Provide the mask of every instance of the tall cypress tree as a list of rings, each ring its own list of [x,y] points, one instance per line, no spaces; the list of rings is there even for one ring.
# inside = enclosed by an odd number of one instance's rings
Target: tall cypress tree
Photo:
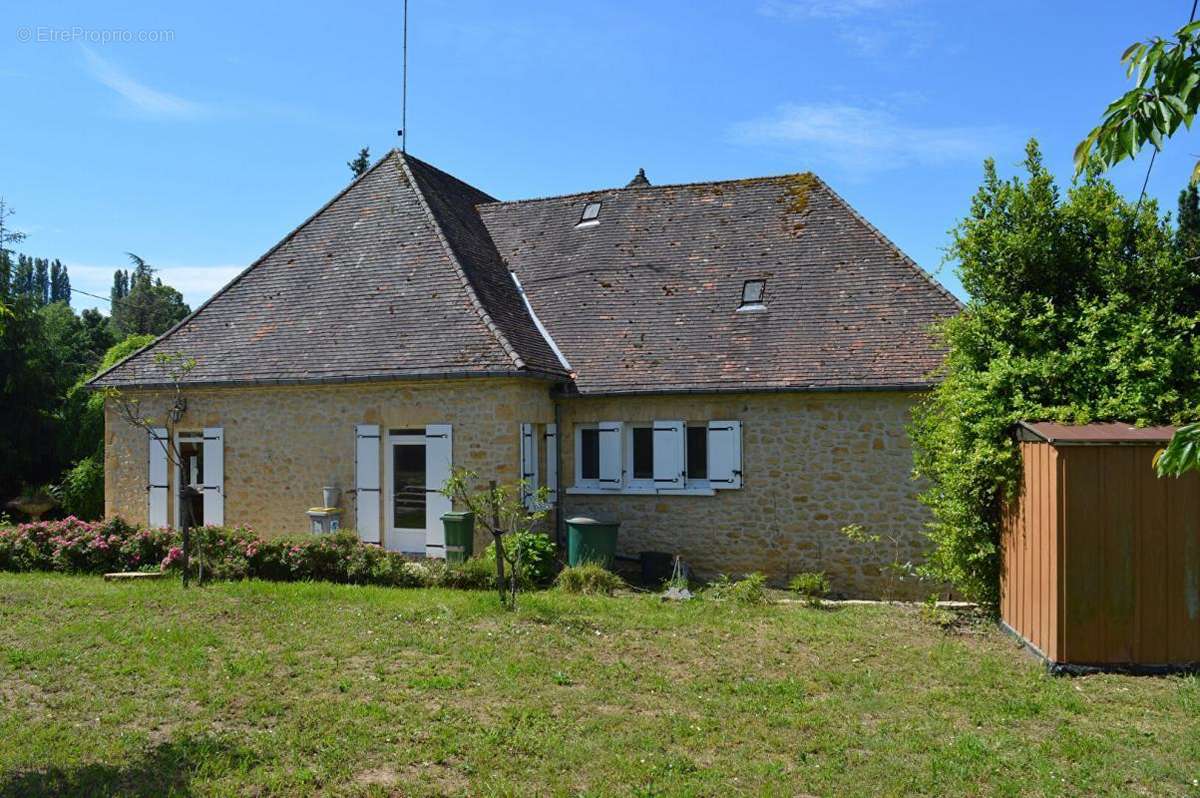
[[[114,306],[128,295],[129,290],[128,279],[128,273],[118,268],[114,273],[113,284],[110,293],[110,299]]]
[[[34,258],[34,277],[33,294],[35,302],[41,307],[48,303],[50,294],[49,265],[47,260],[43,258]]]
[[[0,299],[8,298],[11,294],[12,268],[11,260],[8,252],[0,248]]]
[[[32,259],[22,254],[18,254],[16,266],[12,281],[12,292],[14,296],[32,297],[33,293],[34,276]]]
[[[66,266],[56,259],[50,263],[50,284],[49,288],[50,302],[63,302],[69,305],[71,300],[71,290],[70,281]]]

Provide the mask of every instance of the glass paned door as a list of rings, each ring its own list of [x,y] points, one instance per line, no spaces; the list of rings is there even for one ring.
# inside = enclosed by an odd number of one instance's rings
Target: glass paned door
[[[425,554],[426,536],[426,456],[424,435],[392,434],[389,438],[389,451],[387,456],[388,515],[389,528],[385,544],[388,549],[421,555]]]
[[[202,494],[204,486],[203,455],[203,433],[180,433],[176,436],[180,463],[176,468],[177,485],[182,484],[194,488],[196,492],[187,502],[191,511],[190,520],[192,526],[203,526],[205,522],[203,510],[203,498]],[[176,486],[174,491],[175,507],[175,527],[181,526],[183,519]]]

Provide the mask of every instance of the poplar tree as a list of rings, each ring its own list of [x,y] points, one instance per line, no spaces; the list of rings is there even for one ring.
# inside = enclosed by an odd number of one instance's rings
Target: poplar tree
[[[56,258],[50,265],[50,303],[61,302],[69,305],[71,300],[71,287],[67,267]]]
[[[32,259],[25,255],[18,253],[16,265],[12,280],[12,292],[14,296],[23,297],[32,297],[34,292],[34,273]]]
[[[36,304],[43,306],[49,302],[50,291],[49,270],[49,262],[43,258],[34,258],[32,295]]]
[[[113,307],[128,295],[129,289],[129,281],[128,272],[118,269],[114,273],[113,285],[110,291],[110,299]]]

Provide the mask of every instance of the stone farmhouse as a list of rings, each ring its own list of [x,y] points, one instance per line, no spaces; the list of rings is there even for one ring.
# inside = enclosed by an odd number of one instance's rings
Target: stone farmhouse
[[[880,565],[896,551],[852,545],[838,531],[855,522],[898,541],[901,558],[919,556],[926,514],[916,499],[906,427],[914,403],[931,385],[943,356],[929,327],[961,310],[958,302],[816,176],[806,174],[679,185],[651,185],[642,171],[628,186],[539,199],[502,201],[412,156],[393,150],[174,328],[93,380],[92,387],[114,389],[165,419],[175,395],[157,353],[182,353],[197,363],[181,382],[187,403],[172,428],[182,462],[172,465],[156,435],[123,420],[110,398],[106,415],[105,512],[150,525],[178,524],[175,488],[183,479],[201,491],[193,510],[203,524],[249,525],[267,535],[303,532],[325,486],[339,487],[342,524],[369,542],[423,557],[444,554],[441,518],[450,502],[438,493],[452,465],[473,469],[484,480],[548,486],[554,519],[598,513],[620,520],[619,550],[677,552],[701,574],[762,571],[779,581],[800,570],[824,569],[839,592],[868,595],[881,591]]]

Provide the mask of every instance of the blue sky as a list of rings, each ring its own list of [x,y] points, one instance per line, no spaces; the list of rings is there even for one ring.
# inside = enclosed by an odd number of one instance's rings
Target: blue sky
[[[948,231],[966,211],[986,156],[994,156],[1007,174],[1014,170],[1030,135],[1040,139],[1052,170],[1068,179],[1072,149],[1125,84],[1118,54],[1136,38],[1169,33],[1186,21],[1190,3],[1042,2],[977,3],[930,0],[603,0],[587,1],[410,0],[409,148],[412,153],[503,199],[542,196],[624,184],[642,166],[657,184],[814,170],[951,290],[962,293],[951,267],[940,266]],[[345,163],[363,145],[376,156],[395,145],[400,115],[401,2],[331,3],[36,3],[10,0],[0,31],[0,90],[6,109],[0,164],[0,192],[18,211],[11,223],[30,235],[22,250],[68,263],[75,287],[107,295],[112,273],[131,250],[158,266],[194,307],[321,205],[350,179]],[[1170,141],[1151,176],[1150,193],[1170,208],[1200,149],[1189,135]],[[1146,155],[1112,175],[1124,192],[1135,196],[1145,173]],[[77,294],[76,307],[106,304]]]

